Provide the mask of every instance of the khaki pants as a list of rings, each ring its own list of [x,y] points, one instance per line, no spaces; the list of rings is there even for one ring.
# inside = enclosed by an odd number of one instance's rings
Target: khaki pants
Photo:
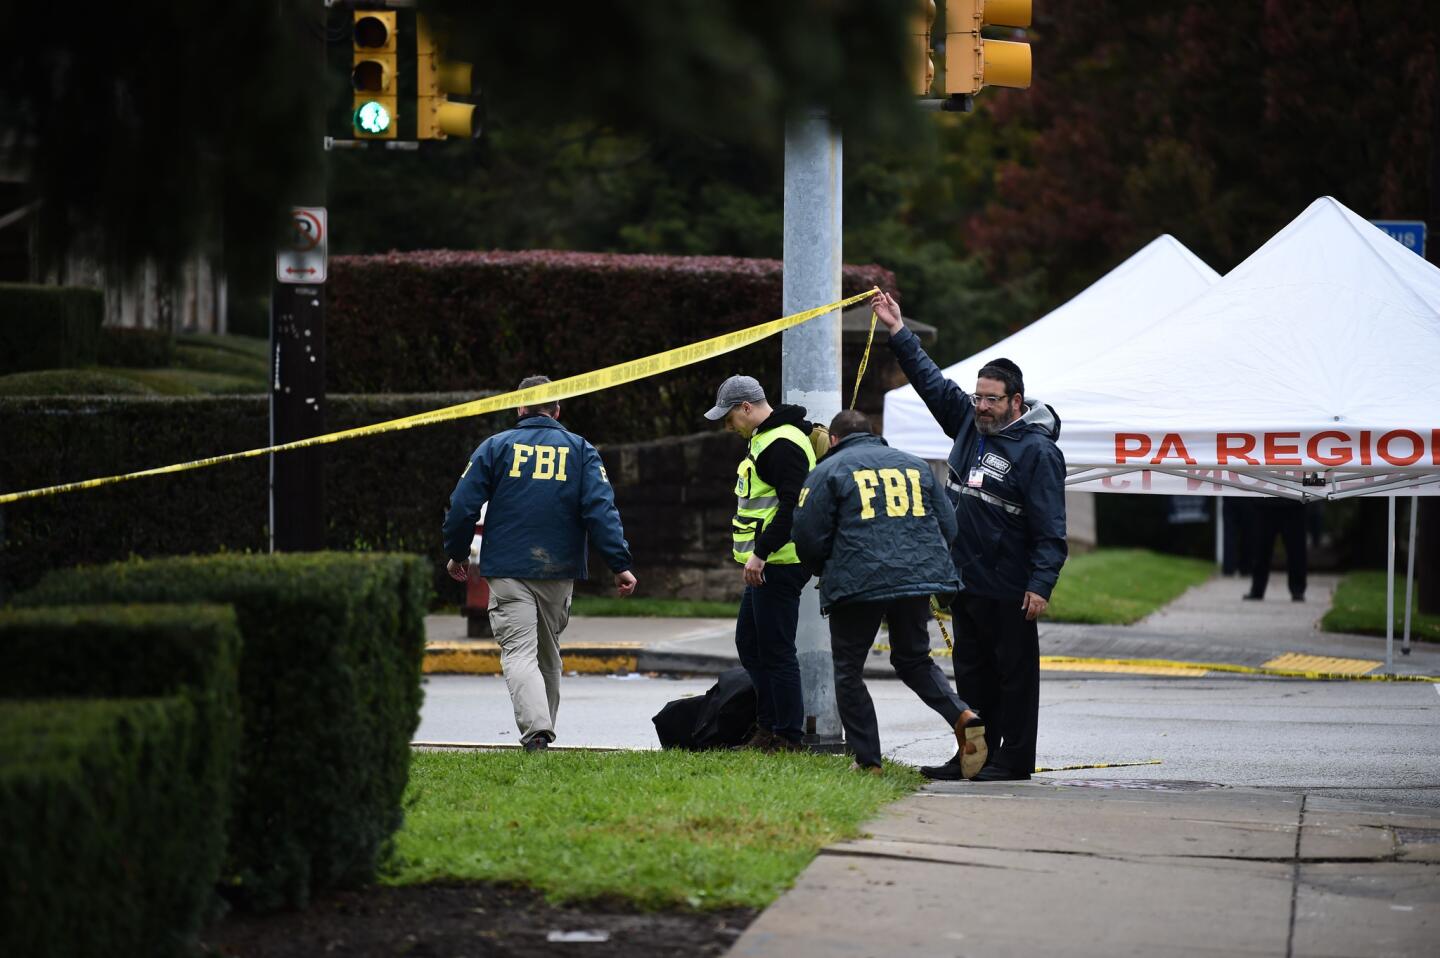
[[[543,733],[553,742],[555,721],[559,703],[559,683],[562,670],[559,637],[568,623],[573,583],[570,579],[487,578],[490,591],[488,610],[491,626],[501,651],[501,663],[522,744]]]

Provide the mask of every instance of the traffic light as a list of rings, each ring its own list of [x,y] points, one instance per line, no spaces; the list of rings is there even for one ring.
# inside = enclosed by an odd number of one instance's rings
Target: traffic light
[[[935,0],[912,0],[913,10],[911,17],[911,49],[907,64],[912,92],[921,97],[929,97],[934,79],[934,65],[932,57],[931,38],[932,27],[936,14]]]
[[[983,26],[1029,27],[1032,19],[1032,0],[946,0],[945,91],[948,96],[976,94],[984,86],[1029,88],[1032,75],[1031,51],[1028,43],[986,39],[980,34]]]
[[[425,17],[417,16],[416,38],[417,102],[417,140],[445,139],[452,137],[472,138],[480,134],[474,104],[449,101],[449,95],[470,95],[474,92],[471,63],[445,60]]]
[[[353,107],[352,124],[355,136],[362,139],[394,139],[397,135],[397,15],[394,11],[356,10],[353,14],[353,47],[352,70]]]

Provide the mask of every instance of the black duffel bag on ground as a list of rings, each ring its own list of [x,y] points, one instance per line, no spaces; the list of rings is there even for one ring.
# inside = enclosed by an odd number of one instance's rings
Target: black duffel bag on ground
[[[755,727],[757,704],[756,695],[748,673],[742,668],[733,668],[720,674],[715,685],[702,696],[693,696],[668,702],[652,719],[663,748],[678,748],[696,751],[723,748],[741,744],[748,739]]]

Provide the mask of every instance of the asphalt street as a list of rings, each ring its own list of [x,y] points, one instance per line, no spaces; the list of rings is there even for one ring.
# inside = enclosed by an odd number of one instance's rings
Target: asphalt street
[[[1038,761],[1042,767],[1161,760],[1159,765],[1046,773],[1046,777],[1122,782],[1183,781],[1319,792],[1333,797],[1440,807],[1440,687],[1429,683],[1331,682],[1249,677],[1084,676],[1043,674]],[[572,675],[563,679],[557,746],[658,748],[650,718],[670,699],[702,693],[714,680]],[[417,743],[515,744],[517,735],[503,678],[490,676],[428,676]],[[870,680],[886,756],[913,765],[941,762],[953,752],[953,735],[896,680]]]

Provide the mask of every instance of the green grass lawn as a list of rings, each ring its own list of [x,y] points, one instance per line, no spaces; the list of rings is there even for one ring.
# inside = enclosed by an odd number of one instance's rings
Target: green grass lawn
[[[1384,636],[1386,632],[1385,614],[1386,604],[1386,576],[1384,572],[1364,571],[1350,573],[1343,578],[1338,586],[1330,608],[1321,620],[1322,631]],[[1412,603],[1411,635],[1414,640],[1440,641],[1440,615],[1420,614],[1416,603]],[[1405,587],[1403,572],[1397,575],[1394,603],[1394,635],[1397,639],[1403,635]]]
[[[1097,624],[1130,624],[1158,609],[1177,597],[1190,587],[1205,581],[1215,572],[1213,563],[1203,560],[1172,556],[1139,549],[1105,549],[1070,557],[1064,566],[1045,617],[1051,621]]]
[[[738,614],[739,602],[727,602],[639,597],[622,598],[611,596],[577,596],[572,599],[572,615],[609,617],[626,616],[652,617],[733,618]]]
[[[915,770],[890,764],[881,778],[849,772],[849,757],[719,752],[524,753],[518,750],[501,752],[415,752],[406,797],[406,819],[383,877],[389,885],[470,879],[520,883],[540,890],[556,902],[619,898],[647,908],[765,907],[789,887],[822,846],[860,834],[860,826],[886,804],[914,791],[922,781]]]

